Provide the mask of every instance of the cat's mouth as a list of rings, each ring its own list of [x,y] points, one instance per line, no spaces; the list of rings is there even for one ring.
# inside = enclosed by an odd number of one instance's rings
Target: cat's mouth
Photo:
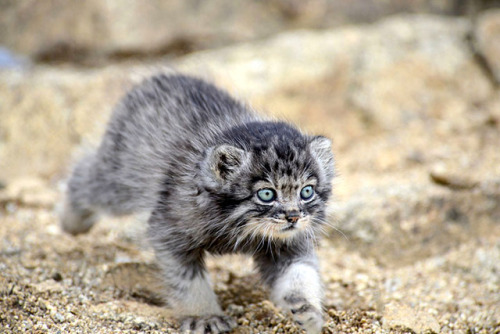
[[[281,219],[260,219],[251,221],[246,227],[245,234],[249,236],[255,236],[259,235],[273,239],[280,239],[282,240],[294,238],[297,235],[307,229],[310,223],[310,217],[306,216],[301,218],[294,223]]]
[[[283,227],[281,231],[290,231],[296,229],[297,229],[297,227],[295,223],[289,223],[287,227],[286,225],[284,228]]]
[[[307,228],[309,224],[309,220],[308,217],[304,217],[293,223],[286,221],[279,221],[276,227],[272,232],[272,237],[280,239],[285,239],[290,238],[294,236]]]

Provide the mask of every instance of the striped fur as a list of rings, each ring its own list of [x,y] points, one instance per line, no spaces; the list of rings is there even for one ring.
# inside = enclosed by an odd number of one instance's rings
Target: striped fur
[[[235,326],[234,320],[224,316],[208,281],[204,263],[205,253],[223,254],[238,252],[253,255],[264,280],[273,290],[272,297],[278,305],[291,312],[296,320],[312,333],[319,332],[322,323],[321,308],[322,292],[314,249],[318,235],[325,218],[325,206],[330,194],[334,169],[330,141],[324,137],[304,135],[290,124],[263,119],[246,106],[207,82],[187,76],[161,74],[147,80],[130,91],[115,108],[99,148],[78,163],[69,181],[65,209],[62,216],[62,227],[73,234],[89,231],[101,212],[121,215],[144,211],[149,212],[149,236],[163,271],[168,301],[184,320],[181,328],[187,332],[226,332]],[[265,202],[256,193],[262,189],[272,189],[274,201]],[[311,198],[304,199],[300,194],[305,186],[312,186],[315,192]]]

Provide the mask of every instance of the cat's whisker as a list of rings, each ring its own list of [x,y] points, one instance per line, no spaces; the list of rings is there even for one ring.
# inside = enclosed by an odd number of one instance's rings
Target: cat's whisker
[[[337,232],[341,234],[348,242],[349,240],[349,239],[341,229],[335,226],[331,222],[324,219],[315,218],[314,220],[317,222],[321,223],[319,224],[318,224],[320,228],[320,232],[326,236],[330,236],[329,235],[328,231],[321,225],[325,225]]]

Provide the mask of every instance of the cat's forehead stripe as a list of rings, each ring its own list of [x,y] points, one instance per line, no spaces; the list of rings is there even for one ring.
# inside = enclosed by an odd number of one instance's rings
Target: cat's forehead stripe
[[[306,170],[309,164],[305,160],[311,157],[306,156],[305,150],[299,150],[296,148],[288,146],[290,147],[271,148],[265,151],[261,151],[257,158],[260,162],[260,164],[266,172],[270,172],[278,177],[286,176],[292,179],[296,179],[306,172]]]

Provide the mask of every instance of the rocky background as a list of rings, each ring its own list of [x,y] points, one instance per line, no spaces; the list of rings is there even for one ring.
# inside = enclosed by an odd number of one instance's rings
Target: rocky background
[[[10,333],[154,333],[177,332],[177,326],[159,296],[152,253],[141,236],[140,218],[105,219],[87,235],[70,237],[59,230],[56,211],[64,189],[64,179],[81,152],[97,143],[114,104],[132,84],[157,71],[182,71],[214,81],[265,114],[287,119],[309,132],[325,134],[333,139],[339,174],[331,207],[331,227],[319,250],[326,292],[324,333],[500,333],[500,11],[498,1],[422,0],[306,0],[120,1],[0,0],[0,332]],[[225,311],[239,321],[235,333],[292,333],[301,331],[267,300],[267,295],[247,258],[209,259],[214,285]]]

